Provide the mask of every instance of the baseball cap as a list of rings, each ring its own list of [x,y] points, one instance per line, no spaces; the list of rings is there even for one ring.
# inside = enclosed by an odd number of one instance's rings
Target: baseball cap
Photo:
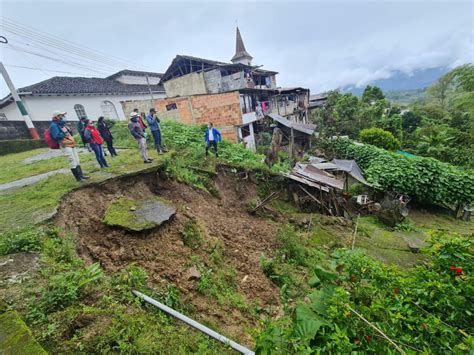
[[[130,115],[131,118],[136,117],[138,117],[139,116],[137,112],[132,112]]]
[[[68,113],[64,111],[62,111],[57,110],[53,112],[52,117],[56,117],[60,115],[64,115]]]

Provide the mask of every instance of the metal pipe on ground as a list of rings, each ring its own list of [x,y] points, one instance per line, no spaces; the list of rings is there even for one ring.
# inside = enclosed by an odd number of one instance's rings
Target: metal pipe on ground
[[[254,355],[255,353],[251,350],[231,340],[207,327],[198,322],[167,306],[144,294],[138,291],[134,290],[132,292],[137,296],[141,298],[147,302],[155,306],[165,312],[177,318],[187,324],[198,330],[219,341],[229,346],[243,354]]]

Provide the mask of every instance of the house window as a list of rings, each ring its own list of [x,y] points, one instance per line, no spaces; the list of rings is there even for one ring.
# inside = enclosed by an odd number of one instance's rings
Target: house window
[[[166,110],[168,111],[177,109],[177,105],[176,103],[172,103],[167,105],[166,106]]]
[[[109,101],[105,100],[106,101],[102,101],[101,106],[101,110],[103,114],[104,118],[108,119],[117,120],[118,120],[118,116],[117,111],[113,103]]]
[[[79,120],[83,118],[87,118],[87,115],[85,111],[84,106],[80,104],[76,104],[75,106],[74,104],[74,109]]]

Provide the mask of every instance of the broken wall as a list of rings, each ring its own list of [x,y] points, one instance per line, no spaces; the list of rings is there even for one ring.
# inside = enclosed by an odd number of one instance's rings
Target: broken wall
[[[208,93],[204,77],[204,72],[200,72],[196,73],[192,73],[173,79],[164,82],[164,86],[167,97],[188,96],[193,95],[204,94]]]

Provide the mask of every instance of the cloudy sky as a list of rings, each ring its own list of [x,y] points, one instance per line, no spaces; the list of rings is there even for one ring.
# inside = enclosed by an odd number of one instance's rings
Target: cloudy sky
[[[278,85],[309,87],[313,93],[349,84],[364,84],[371,80],[389,77],[394,69],[409,73],[417,69],[456,65],[474,61],[474,22],[473,1],[360,1],[356,0],[336,1],[221,1],[217,2],[197,1],[170,2],[148,1],[8,1],[0,0],[0,34],[8,38],[9,44],[0,44],[0,55],[17,87],[21,87],[58,75],[104,77],[124,68],[131,69],[164,72],[176,54],[185,54],[228,62],[235,52],[235,27],[237,22],[248,52],[254,57],[253,63],[279,72]],[[2,97],[7,94],[6,85],[1,80],[0,93]],[[70,44],[78,45],[71,50]]]

